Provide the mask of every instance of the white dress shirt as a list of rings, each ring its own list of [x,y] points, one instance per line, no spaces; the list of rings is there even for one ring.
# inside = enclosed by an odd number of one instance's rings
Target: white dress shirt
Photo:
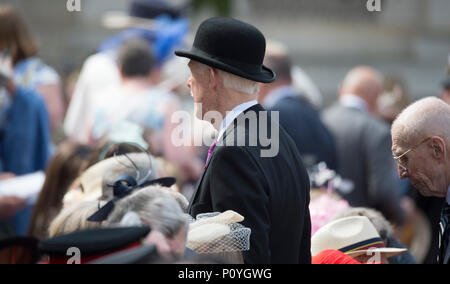
[[[219,133],[217,137],[217,141],[220,139],[230,124],[243,112],[249,108],[259,103],[255,100],[251,100],[253,101],[248,101],[241,104],[233,108],[231,111],[227,112],[226,116],[222,122],[221,127],[219,131]]]
[[[446,200],[447,204],[449,204],[450,206],[450,185],[447,190]]]
[[[277,88],[270,92],[264,99],[262,103],[265,108],[269,108],[273,106],[280,100],[286,97],[290,97],[295,96],[296,92],[296,91],[293,87],[288,85],[284,85]]]
[[[346,107],[353,108],[366,112],[368,112],[368,108],[367,104],[364,100],[357,96],[352,94],[345,94],[341,96],[340,96],[339,100],[340,104]]]

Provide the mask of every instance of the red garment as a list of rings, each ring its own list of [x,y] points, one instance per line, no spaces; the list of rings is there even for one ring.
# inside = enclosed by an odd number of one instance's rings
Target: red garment
[[[312,257],[312,264],[362,264],[351,257],[338,250],[328,249],[330,250],[325,250],[320,252],[320,253],[315,256]]]

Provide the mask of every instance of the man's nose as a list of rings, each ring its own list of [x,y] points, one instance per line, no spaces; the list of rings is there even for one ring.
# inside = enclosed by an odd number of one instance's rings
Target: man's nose
[[[187,80],[187,86],[190,90],[191,89],[192,81],[192,77],[188,77],[190,78]]]

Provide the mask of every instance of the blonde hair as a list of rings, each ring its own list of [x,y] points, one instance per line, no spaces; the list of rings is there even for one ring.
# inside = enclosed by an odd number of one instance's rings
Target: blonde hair
[[[87,202],[82,202],[76,203],[68,208],[64,208],[55,218],[51,223],[49,227],[49,238],[53,237],[66,234],[77,231],[88,229],[99,228],[102,224],[98,222],[90,222],[86,220],[99,209],[99,207],[103,206],[106,202],[96,201],[89,201]]]

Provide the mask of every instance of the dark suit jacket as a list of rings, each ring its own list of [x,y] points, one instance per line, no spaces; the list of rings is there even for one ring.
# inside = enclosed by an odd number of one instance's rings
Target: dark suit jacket
[[[198,184],[189,207],[189,212],[194,218],[197,214],[209,212],[223,212],[227,210],[233,210],[244,216],[243,225],[251,229],[250,244],[250,250],[243,253],[245,263],[311,263],[310,245],[311,231],[309,208],[309,179],[293,140],[279,127],[279,153],[273,157],[261,157],[261,152],[264,148],[257,138],[256,146],[232,146],[227,142],[225,146],[216,146],[203,174]],[[231,142],[237,145],[238,137],[244,137],[250,141],[258,136],[258,131],[250,131],[248,124],[256,121],[259,130],[259,124],[264,123],[259,112],[265,110],[259,105],[255,105],[244,112],[245,116],[252,110],[256,115],[245,122],[240,121],[238,117],[226,131],[221,140]],[[270,126],[270,117],[265,123]]]
[[[450,224],[447,224],[444,233],[442,237],[440,250],[439,253],[439,264],[450,264]],[[449,209],[450,211],[450,205],[446,204],[445,202],[444,207],[444,209],[447,213]]]
[[[400,185],[391,151],[391,139],[389,126],[383,122],[360,110],[339,105],[334,105],[323,112],[323,121],[334,136],[336,141],[339,164],[339,175],[354,182],[354,190],[342,196],[354,207],[369,207],[377,209],[391,221],[402,222],[403,213],[400,207]]]
[[[290,96],[281,99],[268,109],[271,111],[279,111],[280,124],[294,141],[304,162],[306,167],[310,167],[322,161],[326,162],[328,168],[337,170],[337,165],[336,148],[333,136],[330,133],[321,120],[318,112],[314,109],[312,105],[303,98],[296,96]]]

